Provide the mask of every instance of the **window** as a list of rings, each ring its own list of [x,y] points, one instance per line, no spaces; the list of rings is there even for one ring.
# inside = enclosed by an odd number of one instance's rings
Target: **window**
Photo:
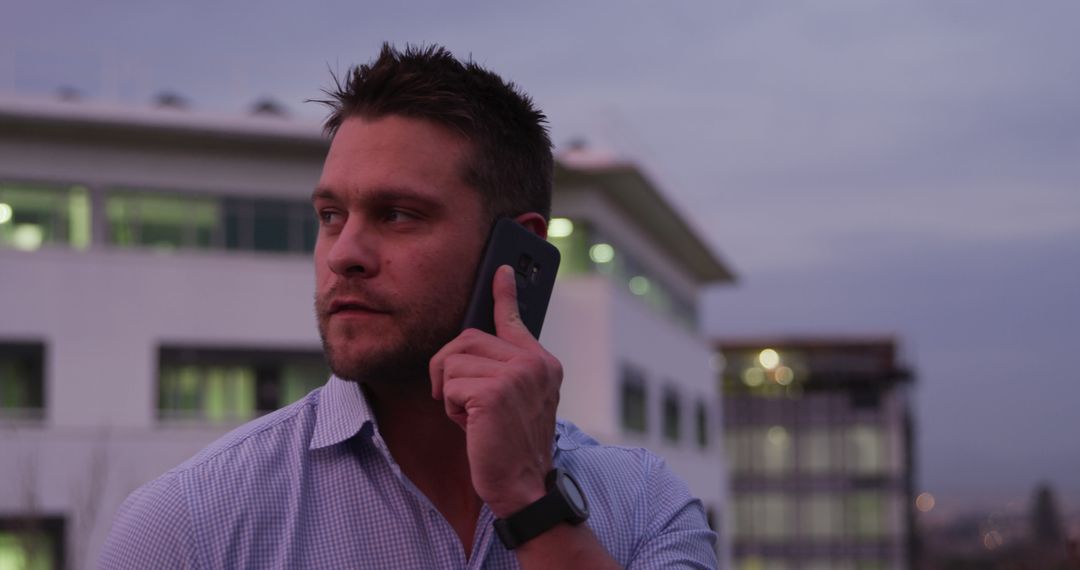
[[[737,540],[764,541],[777,541],[789,538],[792,534],[793,505],[791,499],[785,494],[774,492],[764,492],[762,493],[747,493],[735,497],[734,535]]]
[[[49,244],[63,245],[81,250],[89,246],[90,239],[90,203],[87,189],[80,186],[55,186],[0,183],[0,247],[20,249],[30,251]]]
[[[161,348],[159,367],[159,414],[162,419],[196,420],[214,422],[240,422],[291,403],[301,398],[311,390],[325,383],[329,374],[320,352],[231,350],[225,349],[171,348]]]
[[[588,220],[561,218],[552,218],[548,240],[560,250],[561,260],[558,274],[560,278],[570,275],[596,272],[607,276],[647,305],[670,318],[675,322],[691,330],[696,330],[697,311],[694,300],[675,291],[661,275],[636,259],[632,251],[613,240]]]
[[[647,433],[648,429],[647,412],[647,394],[645,378],[639,370],[630,365],[624,365],[622,369],[621,398],[621,419],[624,430],[639,433]]]
[[[829,428],[809,428],[799,434],[799,458],[801,471],[810,474],[824,474],[838,472],[838,461],[835,455]]]
[[[127,247],[153,247],[161,249],[185,248],[190,249],[221,249],[276,252],[309,252],[313,250],[317,231],[317,224],[309,204],[299,200],[257,199],[224,197],[176,193],[123,190],[110,192],[106,201],[106,213],[109,227],[108,238],[111,244]]]
[[[11,419],[41,419],[43,415],[44,393],[44,376],[43,372],[44,348],[42,343],[9,343],[0,343],[0,418]]]
[[[855,425],[847,431],[847,448],[846,461],[849,474],[861,476],[871,476],[883,474],[887,469],[882,430],[877,425]]]
[[[707,411],[707,407],[703,401],[698,400],[696,404],[695,413],[696,440],[699,447],[704,448],[709,445],[709,424]]]
[[[778,476],[784,476],[791,471],[793,464],[793,447],[788,430],[784,426],[776,425],[772,427],[754,430],[756,444],[760,451],[760,462],[754,462],[761,467],[761,472],[767,475]]]
[[[846,505],[846,516],[849,534],[862,538],[877,538],[883,536],[886,532],[885,526],[884,505],[882,494],[878,492],[868,491],[850,493],[847,498]]]
[[[839,496],[831,493],[817,493],[804,497],[800,506],[800,525],[803,536],[815,540],[826,540],[843,536],[843,503]]]
[[[678,443],[681,438],[681,405],[679,395],[676,389],[668,387],[664,391],[662,407],[663,411],[663,435],[669,442]]]
[[[59,517],[0,517],[0,569],[51,570],[65,567],[64,552],[64,520]]]

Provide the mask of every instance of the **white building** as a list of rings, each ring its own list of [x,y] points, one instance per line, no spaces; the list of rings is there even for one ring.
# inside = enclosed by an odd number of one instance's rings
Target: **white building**
[[[0,482],[0,567],[31,555],[41,566],[91,567],[119,504],[130,491],[172,467],[239,423],[289,402],[322,383],[326,374],[312,312],[314,282],[310,254],[316,228],[307,195],[318,177],[326,145],[318,126],[274,116],[218,117],[174,109],[109,109],[80,103],[0,101]],[[566,374],[560,413],[604,442],[647,446],[661,453],[713,512],[725,503],[718,395],[708,344],[696,331],[697,292],[705,284],[732,279],[727,269],[632,165],[593,161],[575,151],[558,168],[553,235],[565,258],[541,340],[563,362]]]

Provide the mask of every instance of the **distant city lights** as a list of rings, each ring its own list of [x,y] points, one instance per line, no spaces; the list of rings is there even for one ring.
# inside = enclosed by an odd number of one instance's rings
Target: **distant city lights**
[[[996,530],[992,530],[984,534],[983,539],[984,547],[988,550],[994,550],[1002,545],[1004,542],[1002,535]]]
[[[928,492],[922,492],[916,499],[915,504],[917,509],[921,512],[930,512],[935,507],[936,501],[932,494]]]
[[[548,228],[548,233],[549,237],[558,238],[562,238],[570,236],[574,230],[573,222],[569,219],[565,218],[552,218]]]
[[[761,365],[767,369],[772,370],[779,364],[780,358],[778,353],[772,349],[765,349],[760,352],[758,359]]]
[[[6,223],[12,219],[13,213],[12,207],[8,204],[0,202],[0,224]]]
[[[589,257],[593,262],[602,264],[611,262],[613,260],[615,253],[614,249],[611,245],[604,243],[599,243],[590,247],[589,252]]]

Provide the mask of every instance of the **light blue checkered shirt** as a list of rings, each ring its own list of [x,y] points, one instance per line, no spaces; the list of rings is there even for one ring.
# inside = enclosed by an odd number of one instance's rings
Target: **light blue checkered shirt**
[[[454,529],[403,474],[386,447],[358,385],[332,377],[326,385],[293,404],[236,429],[184,463],[134,492],[124,503],[115,520],[100,559],[100,568],[162,569],[173,568],[381,568],[510,569],[519,567],[513,552],[506,550],[493,531],[493,515],[485,505],[477,522],[472,558],[467,560]],[[589,526],[616,561],[629,568],[716,568],[715,534],[708,529],[701,504],[656,456],[645,450],[602,446],[568,422],[557,423],[554,464],[569,471],[579,481],[590,504]]]

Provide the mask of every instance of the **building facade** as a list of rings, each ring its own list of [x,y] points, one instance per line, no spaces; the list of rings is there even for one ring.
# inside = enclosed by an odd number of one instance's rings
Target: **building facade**
[[[909,401],[912,375],[898,363],[895,344],[891,339],[788,339],[719,342],[718,347],[724,363],[722,375],[724,436],[730,468],[733,556],[738,570],[897,570],[915,568],[913,418]]]
[[[317,227],[308,197],[318,177],[327,145],[318,126],[273,116],[219,117],[172,109],[109,109],[81,103],[0,101],[0,482],[0,566],[92,567],[118,505],[128,493],[177,464],[239,424],[295,400],[323,383],[327,377],[312,311],[314,280],[310,255]],[[715,514],[725,502],[719,426],[719,398],[709,365],[711,346],[696,333],[697,292],[705,284],[732,279],[725,267],[632,164],[582,162],[580,152],[558,165],[552,238],[565,257],[540,341],[564,363],[565,377],[559,413],[604,442],[649,447],[663,455]]]

